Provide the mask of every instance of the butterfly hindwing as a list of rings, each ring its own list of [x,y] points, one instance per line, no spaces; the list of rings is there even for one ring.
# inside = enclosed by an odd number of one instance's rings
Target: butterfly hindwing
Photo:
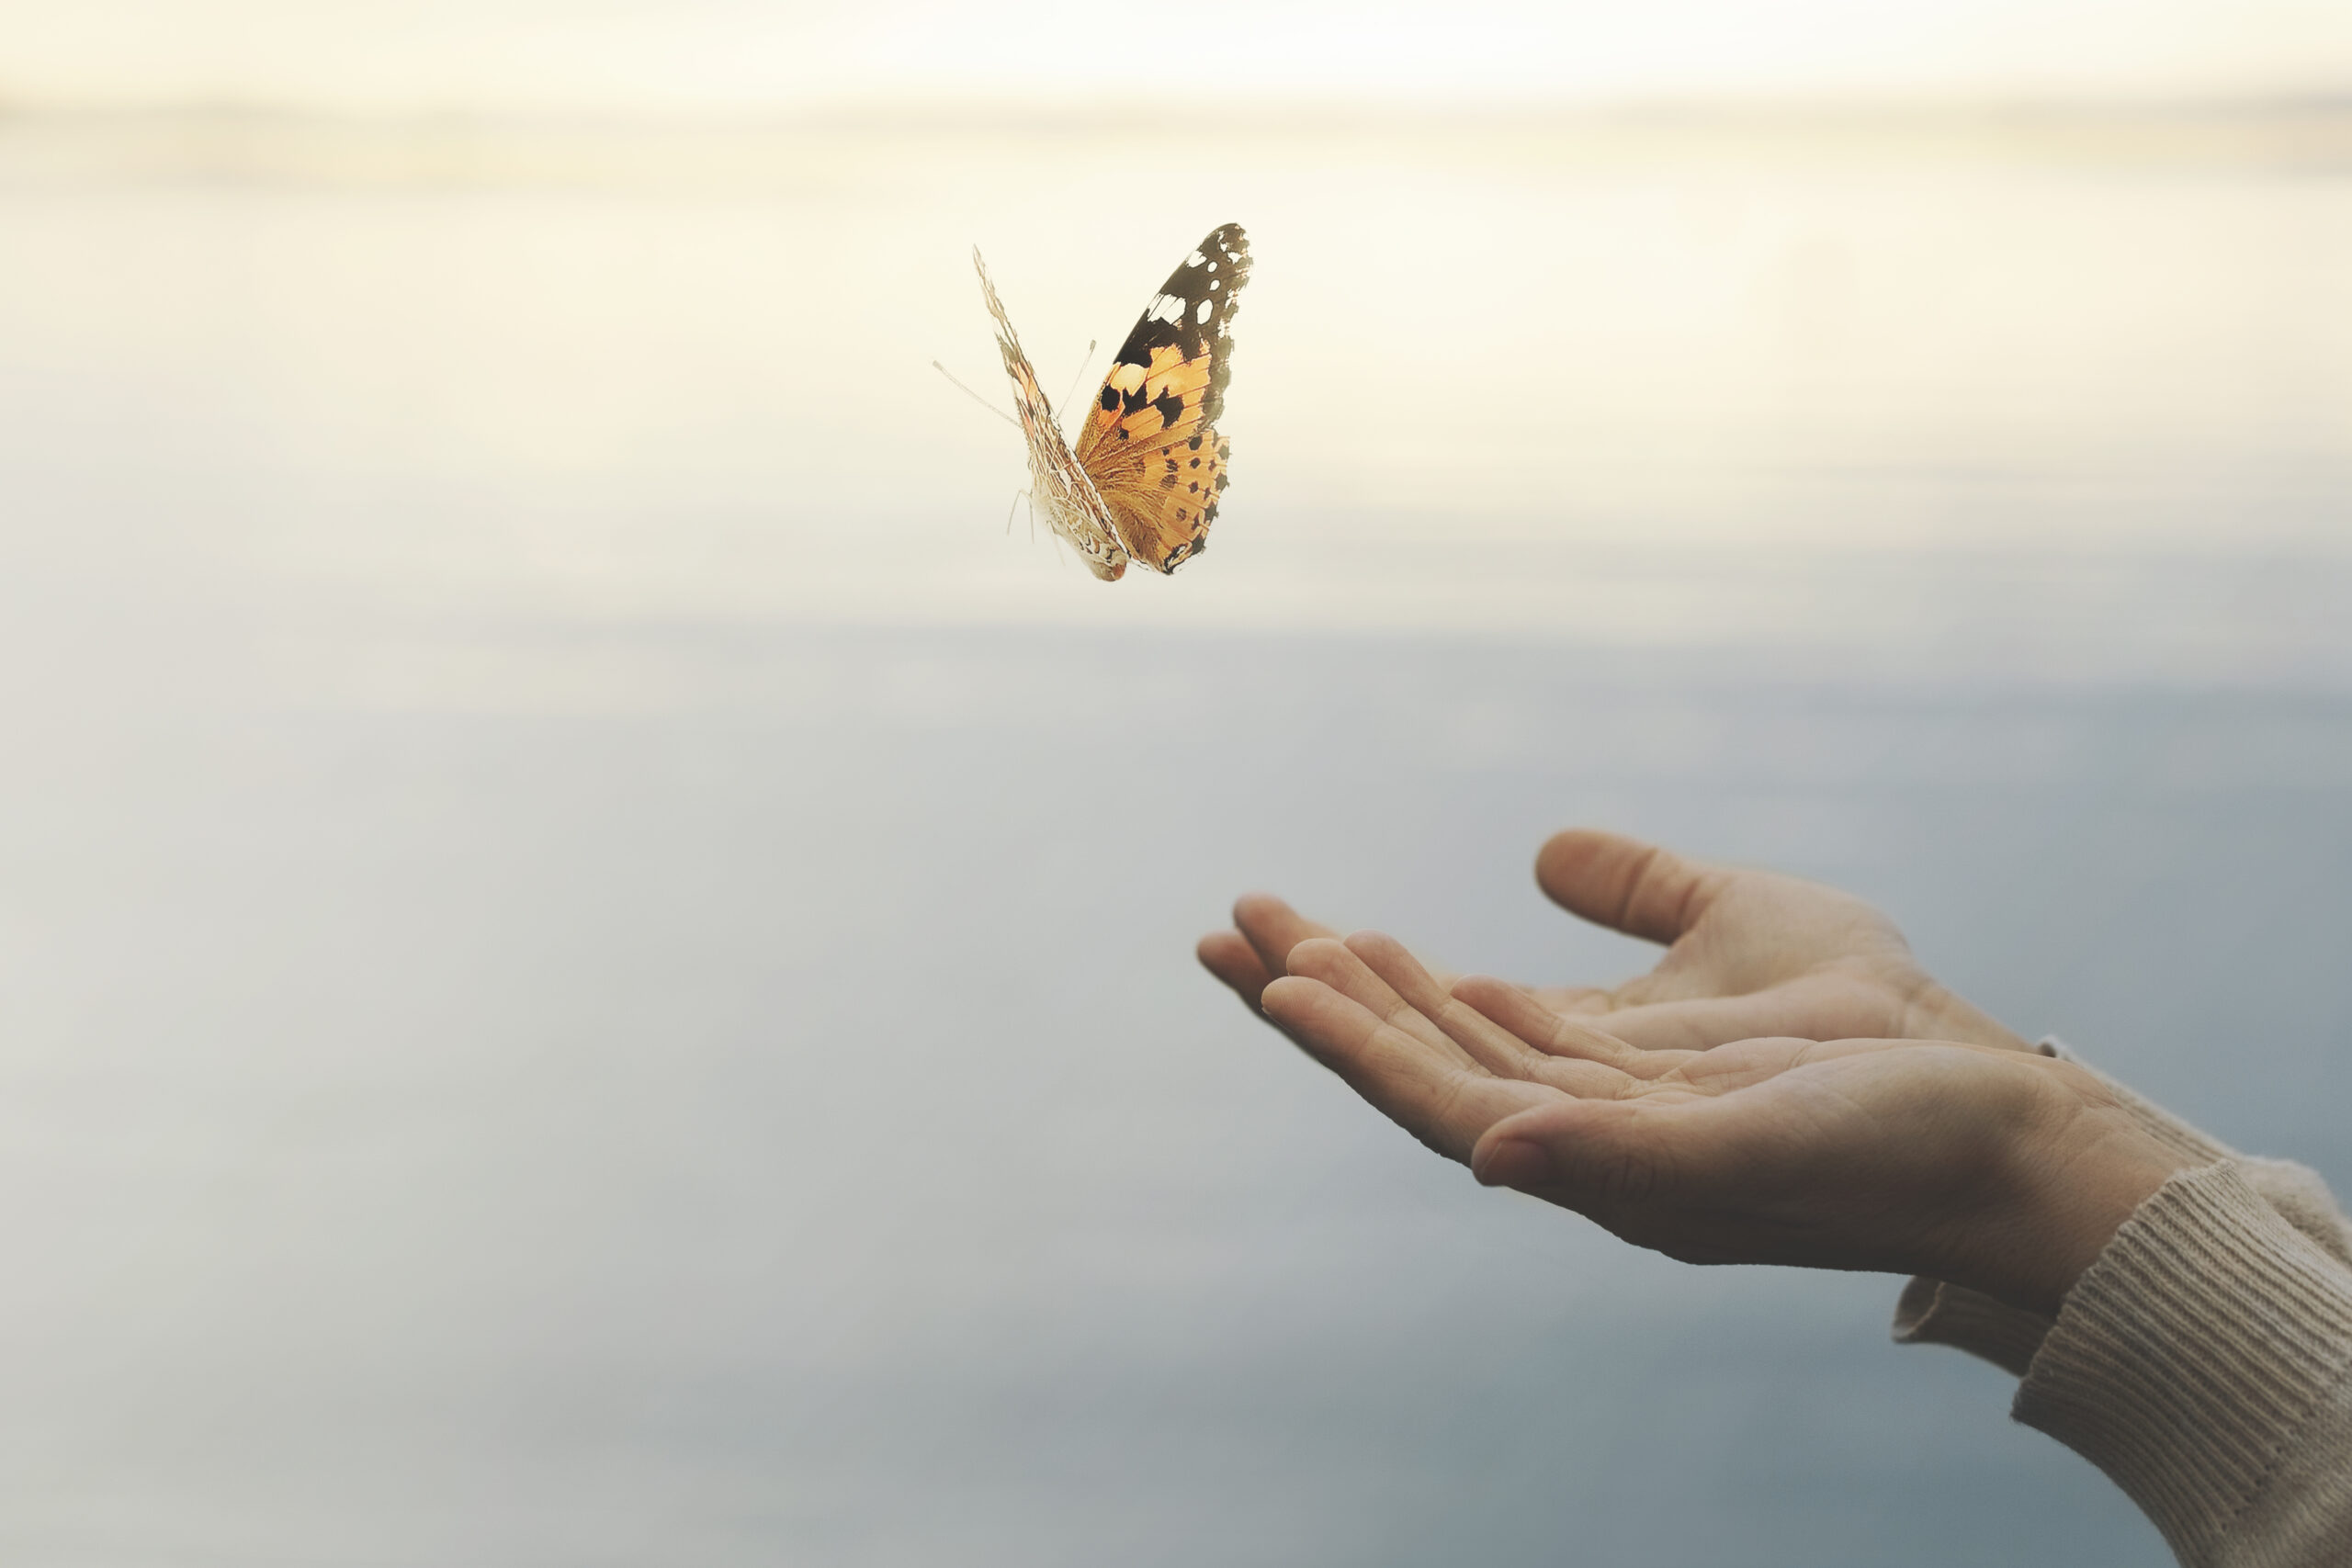
[[[1226,482],[1227,444],[1215,429],[1229,377],[1230,329],[1237,296],[1250,276],[1250,256],[1242,228],[1228,223],[1212,231],[1170,275],[1115,355],[1075,446],[1075,457],[1109,511],[1121,542],[1135,559],[1165,573],[1202,550]]]

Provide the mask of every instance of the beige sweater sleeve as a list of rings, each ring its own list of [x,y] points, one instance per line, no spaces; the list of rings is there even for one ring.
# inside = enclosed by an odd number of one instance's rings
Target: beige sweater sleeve
[[[2117,1086],[2148,1131],[2200,1165],[2174,1178],[2132,1216],[2052,1320],[1935,1280],[1912,1280],[1896,1311],[1899,1341],[1950,1344],[1999,1364],[2022,1379],[2012,1414],[2091,1459],[2135,1500],[2190,1568],[2300,1568],[2352,1562],[2352,1255],[2346,1223],[2317,1174],[2290,1162],[2246,1159]]]
[[[2068,1295],[2019,1386],[2012,1415],[2086,1456],[2114,1480],[2155,1524],[2185,1568],[2312,1568],[2352,1562],[2352,1272],[2280,1216],[2229,1160],[2177,1174],[2137,1210]]]

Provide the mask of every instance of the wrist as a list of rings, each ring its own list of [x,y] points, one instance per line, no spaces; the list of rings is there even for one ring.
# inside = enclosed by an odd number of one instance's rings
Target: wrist
[[[1991,1218],[1981,1280],[1964,1281],[2014,1305],[2053,1316],[2075,1284],[2106,1248],[2126,1220],[2171,1177],[2190,1163],[2147,1134],[2103,1094],[2083,1095],[2073,1084],[2064,1084],[2067,1104],[2044,1125],[2023,1129],[2010,1159],[2009,1201]]]

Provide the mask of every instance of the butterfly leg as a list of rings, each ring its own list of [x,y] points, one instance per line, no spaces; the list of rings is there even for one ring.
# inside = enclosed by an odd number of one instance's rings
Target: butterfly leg
[[[1031,513],[1032,530],[1034,536],[1034,502],[1028,490],[1016,491],[1008,512],[1005,532],[1009,535],[1011,523],[1023,500],[1031,500]]]

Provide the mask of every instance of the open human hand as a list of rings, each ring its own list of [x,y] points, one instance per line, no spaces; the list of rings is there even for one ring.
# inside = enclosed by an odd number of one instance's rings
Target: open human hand
[[[2023,1040],[1939,984],[1921,967],[1894,923],[1860,898],[1798,877],[1691,861],[1659,847],[1606,832],[1573,829],[1554,836],[1539,852],[1535,874],[1544,893],[1573,914],[1616,931],[1668,945],[1659,963],[1648,973],[1613,987],[1574,986],[1529,988],[1541,1003],[1643,1049],[1700,1049],[1762,1036],[1793,1036],[1816,1041],[1861,1037],[1951,1041],[2015,1051],[2030,1049]],[[1236,903],[1233,928],[1203,938],[1200,961],[1255,1010],[1299,942],[1338,934],[1269,895],[1250,895]]]
[[[1308,937],[1287,953],[1289,974],[1263,988],[1265,1012],[1374,1105],[1435,1151],[1468,1165],[1484,1184],[1511,1186],[1589,1216],[1622,1238],[1687,1261],[1770,1263],[1921,1273],[1971,1286],[2021,1307],[2050,1313],[2122,1222],[2183,1160],[2145,1134],[2098,1079],[2071,1065],[1991,1045],[1874,1039],[1754,1038],[1697,1049],[1645,1050],[1499,981],[1476,977],[1443,984],[1389,937],[1362,932],[1344,941]]]

